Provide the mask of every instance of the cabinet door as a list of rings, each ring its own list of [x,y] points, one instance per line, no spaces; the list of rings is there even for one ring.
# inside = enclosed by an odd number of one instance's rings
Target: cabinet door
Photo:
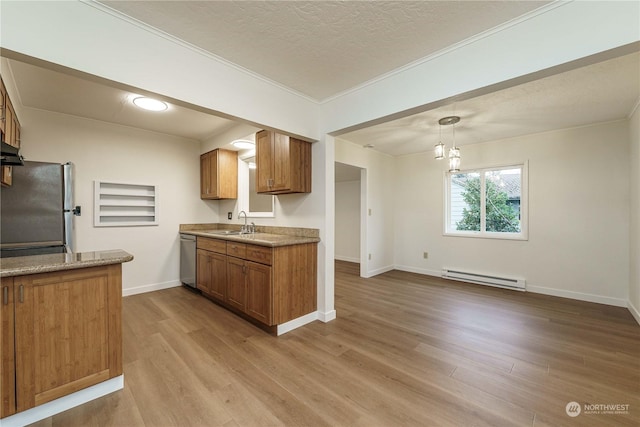
[[[261,131],[256,134],[256,192],[261,193],[270,192],[272,183],[272,153],[273,149],[272,145],[273,133],[266,131]]]
[[[15,129],[16,122],[15,117],[15,113],[10,99],[7,95],[5,98],[5,131],[4,135],[5,137],[4,142],[8,143],[9,145],[16,146]]]
[[[121,265],[109,266],[17,277],[13,282],[16,293],[15,320],[17,411],[22,411],[47,402],[122,374],[121,317]]]
[[[273,294],[272,290],[271,271],[272,267],[252,262],[246,260],[246,277],[247,285],[246,308],[246,313],[254,318],[267,325],[273,325],[272,310],[272,298]]]
[[[285,192],[291,188],[291,169],[292,167],[290,155],[290,137],[276,133],[273,135],[272,154],[272,183],[270,191],[275,192]]]
[[[203,250],[199,249],[197,250],[196,271],[196,288],[207,294],[211,293],[210,289],[211,283],[211,261],[210,252]]]
[[[239,310],[244,311],[246,306],[246,282],[245,278],[246,274],[245,260],[232,257],[227,257],[226,265],[227,267],[227,298],[226,300],[229,305]]]
[[[14,319],[14,281],[13,277],[1,278],[0,315],[0,356],[1,360],[0,367],[0,419],[16,413],[15,367],[14,330],[15,326]]]
[[[7,186],[11,186],[12,184],[12,166],[2,166],[1,176],[0,183],[3,185]]]
[[[4,134],[5,130],[6,116],[6,101],[8,98],[5,86],[1,78],[0,79],[0,132]]]
[[[209,291],[210,295],[222,301],[225,299],[227,286],[227,257],[224,255],[213,253],[209,253],[209,272],[211,280],[210,281]]]
[[[209,153],[205,153],[200,156],[200,188],[201,198],[208,198],[210,194],[211,190],[210,185],[211,178],[210,177],[211,174],[210,159]]]
[[[216,197],[220,199],[236,199],[238,190],[238,159],[237,152],[229,150],[219,149],[217,150],[217,190]]]

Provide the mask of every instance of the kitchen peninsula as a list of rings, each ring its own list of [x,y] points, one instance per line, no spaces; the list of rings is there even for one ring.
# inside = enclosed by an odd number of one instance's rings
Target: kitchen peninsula
[[[122,328],[121,321],[122,299],[122,263],[132,261],[133,255],[121,250],[104,251],[2,258],[0,269],[2,296],[0,315],[1,368],[0,373],[1,396],[0,416],[3,424],[18,425],[32,422],[122,388]]]
[[[318,230],[305,228],[255,226],[255,233],[241,233],[239,225],[221,224],[182,224],[179,232],[196,236],[195,255],[196,287],[205,296],[275,335],[279,335],[317,319],[317,245],[320,240]]]

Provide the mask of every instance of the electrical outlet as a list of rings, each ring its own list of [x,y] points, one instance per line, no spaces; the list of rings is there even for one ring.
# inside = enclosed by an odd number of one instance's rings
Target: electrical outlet
[[[371,253],[369,253],[368,258],[370,261],[372,258],[372,257]]]
[[[423,257],[424,259],[428,259],[428,252],[423,252]]]
[[[232,220],[233,216],[232,217],[232,212],[228,212],[228,216],[227,214],[228,220]]]
[[[372,209],[369,208],[368,211],[368,216],[371,216],[372,214]]]

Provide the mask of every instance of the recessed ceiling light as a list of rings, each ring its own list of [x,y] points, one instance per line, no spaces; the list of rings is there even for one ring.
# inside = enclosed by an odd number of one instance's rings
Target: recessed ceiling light
[[[164,111],[168,109],[168,105],[165,102],[146,97],[137,97],[133,99],[133,103],[137,106],[143,109],[151,111]]]
[[[255,148],[255,145],[253,141],[245,140],[236,140],[232,142],[233,146],[239,149],[251,149]]]
[[[368,148],[368,149],[376,147],[372,144],[367,144],[362,147],[364,148]]]

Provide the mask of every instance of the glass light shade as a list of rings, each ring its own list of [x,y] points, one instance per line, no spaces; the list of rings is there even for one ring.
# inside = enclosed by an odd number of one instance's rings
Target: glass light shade
[[[449,172],[459,172],[460,168],[460,158],[459,156],[457,157],[450,157],[449,160]]]
[[[449,157],[450,159],[455,158],[460,158],[460,152],[459,148],[455,147],[450,148],[449,153]]]
[[[439,142],[435,147],[435,151],[434,149],[435,155],[435,159],[437,159],[439,160],[444,158],[445,147],[443,143],[441,142]]]
[[[133,99],[133,103],[140,108],[151,111],[164,111],[168,109],[168,105],[165,102],[146,97],[137,97]]]
[[[254,149],[255,145],[253,141],[245,140],[236,140],[232,142],[233,146],[240,149]]]

